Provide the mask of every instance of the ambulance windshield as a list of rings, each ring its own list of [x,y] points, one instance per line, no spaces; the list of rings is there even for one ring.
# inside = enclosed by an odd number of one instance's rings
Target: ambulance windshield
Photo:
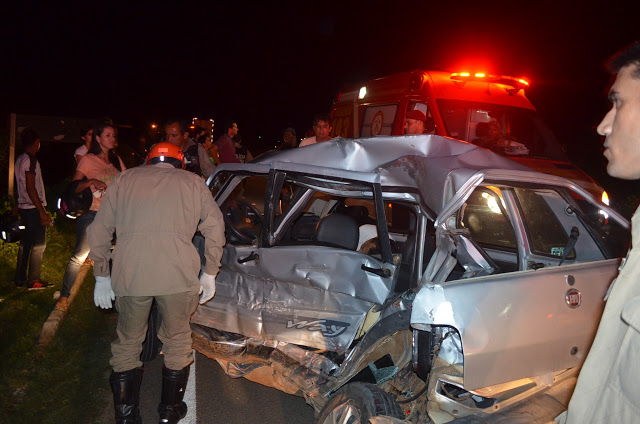
[[[496,104],[444,99],[437,100],[448,136],[469,142],[494,151],[505,156],[516,156],[566,161],[567,157],[553,134],[540,118],[535,111],[516,107],[512,107]]]

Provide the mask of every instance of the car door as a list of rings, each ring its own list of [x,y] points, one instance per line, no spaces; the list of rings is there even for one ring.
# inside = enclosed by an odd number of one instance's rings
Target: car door
[[[378,214],[378,234],[386,234],[386,221],[378,176],[351,172],[337,177],[335,170],[323,175],[320,168],[312,175],[306,167],[297,170],[295,165],[287,165],[288,171],[272,169],[266,173],[239,171],[227,177],[223,185],[212,181],[211,186],[218,186],[219,195],[216,199],[227,219],[228,242],[225,248],[220,271],[216,279],[217,285],[216,295],[210,302],[199,307],[191,322],[223,330],[266,340],[276,340],[336,351],[345,350],[355,338],[367,314],[382,304],[393,291],[397,271],[390,254],[388,239],[385,253],[376,258],[353,249],[308,237],[290,241],[292,226],[304,216],[304,209],[315,193],[323,189],[326,195],[339,198],[355,193],[370,200]],[[254,202],[257,195],[255,187],[263,187],[263,206],[255,203],[246,217],[234,217],[227,206],[234,203],[241,206]],[[259,234],[243,225],[243,219],[250,226],[256,214],[260,214]],[[296,195],[292,198],[287,192],[288,207],[282,211],[286,189],[295,188]],[[344,229],[353,233],[354,227]]]
[[[423,285],[414,302],[412,325],[423,329],[425,324],[455,327],[460,335],[464,360],[464,386],[470,390],[521,378],[539,376],[582,364],[592,342],[604,305],[604,298],[610,284],[616,275],[619,262],[602,243],[600,230],[577,212],[577,206],[565,187],[533,185],[523,182],[486,182],[467,189],[469,193],[457,196],[438,218],[440,266],[431,263],[423,281]],[[623,227],[629,224],[617,215],[618,224]],[[444,260],[453,253],[458,261]],[[576,232],[580,234],[577,240],[571,240]],[[485,200],[485,208],[477,199]],[[445,274],[451,281],[442,281]]]

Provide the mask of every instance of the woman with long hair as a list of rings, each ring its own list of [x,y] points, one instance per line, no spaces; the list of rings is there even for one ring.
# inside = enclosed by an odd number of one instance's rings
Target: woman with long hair
[[[94,129],[89,150],[86,156],[82,157],[73,176],[73,181],[80,181],[75,192],[79,193],[87,188],[91,189],[93,196],[92,203],[89,211],[77,218],[75,250],[66,269],[59,301],[56,305],[56,309],[64,311],[68,310],[68,301],[70,293],[80,268],[89,254],[89,247],[86,234],[86,229],[93,221],[101,203],[104,192],[111,181],[115,176],[125,169],[123,162],[115,152],[117,141],[117,133],[115,127],[111,124],[102,124]]]

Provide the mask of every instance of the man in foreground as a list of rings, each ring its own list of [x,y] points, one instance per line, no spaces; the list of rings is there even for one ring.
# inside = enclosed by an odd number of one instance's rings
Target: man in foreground
[[[197,308],[199,291],[201,304],[209,300],[215,295],[215,276],[218,271],[224,243],[224,226],[221,213],[205,183],[200,177],[183,169],[183,152],[173,144],[164,142],[154,145],[149,155],[149,165],[130,169],[118,175],[109,185],[96,218],[87,231],[96,282],[94,297],[95,304],[105,309],[111,308],[113,299],[118,311],[117,340],[112,343],[112,372],[109,378],[114,398],[116,423],[139,423],[138,400],[143,371],[140,357],[152,301],[155,299],[163,319],[157,336],[163,342],[164,360],[161,402],[159,406],[160,423],[176,423],[186,415],[187,407],[183,401],[190,365],[193,361],[190,318]],[[202,276],[198,279],[201,263],[199,256],[191,241],[197,229],[204,236],[206,264]],[[117,245],[111,254],[111,241],[117,231]],[[113,264],[111,275],[109,268],[110,258]]]
[[[640,363],[637,358],[640,347],[640,248],[637,243],[640,236],[640,214],[637,209],[632,219],[632,248],[621,265],[618,277],[612,284],[606,297],[606,306],[593,344],[581,371],[578,381],[567,411],[557,418],[556,422],[573,424],[586,423],[637,423],[640,416]],[[636,43],[619,54],[612,60],[610,66],[613,73],[618,75],[608,95],[613,106],[596,129],[599,134],[606,137],[604,156],[608,160],[607,171],[613,177],[630,180],[640,179],[640,43]]]

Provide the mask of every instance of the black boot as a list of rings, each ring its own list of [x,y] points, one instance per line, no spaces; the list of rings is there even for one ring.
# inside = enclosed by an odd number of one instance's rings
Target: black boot
[[[178,371],[169,369],[163,366],[162,375],[162,389],[161,402],[158,407],[159,417],[160,419],[159,424],[175,424],[185,417],[187,412],[187,407],[186,403],[182,401],[186,387],[189,373],[190,365]]]
[[[143,372],[143,368],[136,368],[131,370],[123,372],[112,372],[109,378],[109,380],[113,394],[116,424],[141,424],[142,422],[139,412],[139,395]]]

